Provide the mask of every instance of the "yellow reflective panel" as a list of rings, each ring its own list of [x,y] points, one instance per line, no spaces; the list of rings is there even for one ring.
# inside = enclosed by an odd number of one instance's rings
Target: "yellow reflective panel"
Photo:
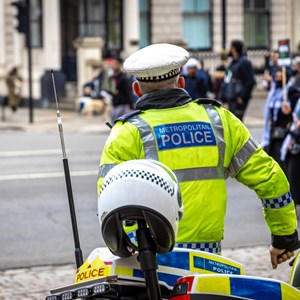
[[[292,286],[285,283],[281,283],[281,286],[282,300],[299,300],[300,298],[300,290],[299,290]]]
[[[194,286],[193,292],[201,292],[210,293],[214,294],[215,293],[219,295],[230,295],[230,281],[229,277],[223,276],[219,276],[211,275],[213,276],[207,275],[203,276],[199,275],[197,278],[197,282]]]
[[[116,266],[114,269],[114,275],[132,276],[133,276],[133,268],[126,267]]]

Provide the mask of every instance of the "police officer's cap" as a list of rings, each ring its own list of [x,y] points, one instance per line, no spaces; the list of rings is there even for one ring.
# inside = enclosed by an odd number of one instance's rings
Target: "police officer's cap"
[[[135,76],[138,81],[153,82],[165,80],[169,79],[176,76],[181,73],[181,67],[188,61],[190,54],[183,48],[175,45],[163,43],[161,44],[154,44],[141,49],[129,56],[125,61],[123,66],[126,71],[130,74]]]

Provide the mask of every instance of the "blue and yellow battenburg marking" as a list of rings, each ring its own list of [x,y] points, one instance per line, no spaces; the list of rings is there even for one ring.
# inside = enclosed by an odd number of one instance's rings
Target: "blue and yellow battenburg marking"
[[[298,252],[297,256],[296,256],[294,261],[293,266],[290,277],[289,284],[295,286],[300,287],[300,252]]]
[[[189,286],[187,294],[195,294],[208,293],[222,295],[229,295],[251,299],[262,300],[293,300],[300,299],[300,291],[293,286],[280,281],[249,276],[243,276],[244,272],[240,264],[232,260],[210,253],[188,249],[174,248],[174,250],[166,254],[157,256],[158,266],[158,278],[160,282],[171,290],[175,284],[188,282]],[[118,275],[121,277],[128,277],[140,281],[144,281],[143,273],[140,269],[140,264],[137,254],[125,259],[117,257],[111,254],[107,248],[96,248],[89,256],[82,266],[78,270],[75,276],[75,283],[86,281],[93,279],[111,275]],[[300,255],[298,254],[292,271],[290,284],[292,284],[296,273],[299,272],[300,264]],[[179,300],[180,296],[174,296],[169,299]]]
[[[185,295],[195,295],[205,293],[219,295],[229,295],[248,299],[263,300],[293,300],[300,299],[300,291],[294,287],[286,283],[277,280],[267,279],[257,277],[234,275],[215,274],[211,275],[198,275],[185,277],[178,280],[176,286],[187,282],[189,285],[188,289]],[[169,298],[173,300],[180,299],[180,295]],[[189,299],[188,297],[183,299]]]
[[[161,283],[165,284],[168,288],[172,288],[176,282],[180,277],[192,274],[213,274],[217,273],[228,274],[235,274],[239,275],[244,273],[242,265],[232,260],[222,257],[218,255],[190,249],[186,249],[174,248],[173,251],[166,254],[157,255],[158,269],[158,278]],[[144,276],[142,270],[141,272],[137,254],[125,260],[121,259],[115,260],[112,266],[112,274],[128,277],[133,277],[138,280],[143,280]]]
[[[211,126],[210,123],[204,122],[186,122],[182,123],[176,123],[157,126],[153,127],[155,134],[159,150],[165,150],[179,148],[187,147],[204,146],[212,146],[216,145],[216,139]]]

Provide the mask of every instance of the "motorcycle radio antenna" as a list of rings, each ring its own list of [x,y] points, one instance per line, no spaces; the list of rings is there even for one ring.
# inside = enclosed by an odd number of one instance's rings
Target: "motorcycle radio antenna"
[[[63,159],[62,157],[65,178],[68,197],[69,207],[72,225],[73,235],[75,247],[75,255],[76,265],[78,269],[83,263],[83,259],[82,252],[80,245],[76,216],[74,202],[70,174],[68,160],[65,146],[63,130],[62,121],[61,115],[59,110],[58,103],[56,88],[53,70],[51,70],[51,73],[55,99],[57,112],[57,120],[59,131],[62,151]]]

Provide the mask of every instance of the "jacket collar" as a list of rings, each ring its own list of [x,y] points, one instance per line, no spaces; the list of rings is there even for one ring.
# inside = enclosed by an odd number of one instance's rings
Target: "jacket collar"
[[[164,89],[155,91],[145,94],[140,98],[136,104],[135,109],[145,110],[150,109],[162,109],[180,106],[184,105],[192,100],[189,94],[183,89],[177,88],[172,89]]]

